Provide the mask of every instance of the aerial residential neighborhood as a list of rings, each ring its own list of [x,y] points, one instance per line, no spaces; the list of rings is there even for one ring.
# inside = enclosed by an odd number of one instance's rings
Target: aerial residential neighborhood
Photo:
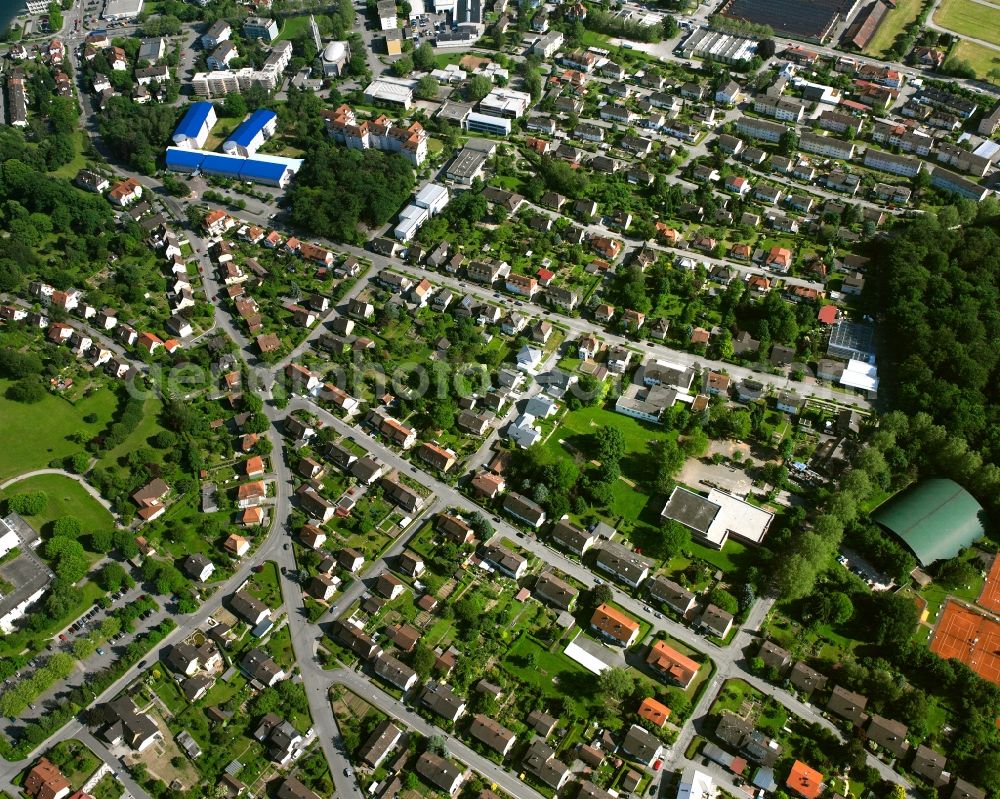
[[[256,0],[28,0],[3,16],[0,200],[0,798],[561,799],[1000,799],[1000,218],[1000,8],[984,0],[635,2]]]

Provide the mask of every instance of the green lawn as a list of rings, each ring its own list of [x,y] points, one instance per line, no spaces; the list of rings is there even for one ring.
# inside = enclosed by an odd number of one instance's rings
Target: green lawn
[[[272,561],[266,561],[262,566],[262,570],[256,574],[248,587],[251,594],[257,597],[271,608],[278,608],[282,603],[282,597],[278,574],[278,566]]]
[[[284,20],[279,34],[275,41],[288,40],[295,40],[300,38],[308,33],[309,25],[309,16],[300,16],[298,17],[291,17]]]
[[[554,698],[562,697],[564,692],[559,687],[558,681],[567,677],[587,678],[593,676],[561,652],[550,652],[536,639],[525,634],[509,649],[502,662],[503,668],[520,681],[536,687],[543,695]]]
[[[151,669],[149,684],[152,689],[172,714],[176,715],[184,711],[187,707],[187,702],[176,682],[166,668],[158,664]]]
[[[956,33],[990,42],[996,44],[1000,44],[1000,10],[969,0],[943,0],[934,15],[934,21],[943,27]]]
[[[991,71],[1000,68],[1000,51],[986,47],[977,43],[963,40],[958,42],[952,50],[948,62],[959,61],[968,62],[974,69],[978,78],[996,84],[1000,83],[996,78],[988,77]]]
[[[16,494],[43,490],[48,495],[48,504],[41,514],[25,519],[37,530],[44,531],[46,526],[55,520],[68,515],[76,518],[82,523],[84,533],[102,529],[110,529],[114,527],[114,520],[110,513],[76,481],[65,476],[48,474],[32,477],[11,485],[0,494],[0,499],[6,499]]]
[[[118,446],[104,454],[97,465],[105,468],[117,465],[119,460],[140,447],[149,446],[149,439],[164,429],[157,420],[162,408],[162,401],[158,398],[153,397],[145,400],[143,420],[133,432]]]
[[[550,440],[583,434],[588,435],[594,433],[601,427],[616,427],[623,433],[625,440],[626,460],[629,454],[646,453],[650,442],[667,438],[670,433],[663,429],[611,411],[596,407],[589,407],[567,413],[562,419],[559,428]]]
[[[92,793],[95,799],[119,799],[124,793],[124,786],[110,773],[106,773],[98,782],[94,787]]]
[[[287,671],[291,671],[295,664],[294,654],[292,650],[291,635],[289,627],[285,625],[271,634],[265,647],[277,663],[278,662]]]
[[[920,13],[924,0],[898,0],[897,4],[891,9],[883,20],[865,51],[868,55],[881,56],[892,47],[897,37],[905,28],[916,20]]]
[[[69,438],[80,433],[86,440],[101,432],[111,418],[117,406],[117,399],[113,392],[107,389],[100,390],[78,401],[75,405],[54,394],[48,394],[40,402],[29,405],[8,400],[4,395],[11,381],[0,380],[0,417],[3,421],[4,445],[0,450],[0,480],[48,466],[51,461],[58,460],[82,451],[83,447]],[[83,422],[83,417],[93,414],[98,418],[91,424]]]

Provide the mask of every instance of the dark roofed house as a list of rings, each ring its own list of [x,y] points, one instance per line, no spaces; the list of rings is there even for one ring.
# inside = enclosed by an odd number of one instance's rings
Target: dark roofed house
[[[607,541],[598,550],[596,562],[598,568],[613,575],[618,579],[631,586],[637,587],[648,575],[653,563],[650,559],[643,557],[615,542]]]
[[[383,654],[374,661],[374,670],[377,675],[400,690],[407,691],[415,685],[418,679],[415,671],[391,655]]]
[[[643,727],[637,724],[632,724],[627,733],[622,743],[622,750],[629,756],[646,766],[650,765],[661,756],[663,750],[662,743],[659,739]]]
[[[321,799],[321,797],[295,778],[289,777],[284,779],[276,794],[276,799]]]
[[[534,710],[529,713],[526,721],[527,725],[544,738],[547,738],[552,732],[556,725],[558,720],[554,717],[542,711]]]
[[[614,799],[612,795],[607,791],[597,786],[588,780],[583,780],[580,784],[580,788],[576,799]]]
[[[401,739],[402,731],[386,718],[375,728],[359,752],[359,759],[372,768],[377,768],[382,761]]]
[[[747,720],[730,711],[726,710],[721,713],[716,728],[716,737],[724,743],[735,748],[742,748],[745,743],[754,731],[753,725]]]
[[[571,775],[569,768],[555,757],[555,751],[540,738],[533,741],[525,754],[522,765],[523,769],[546,785],[558,791],[564,785]]]
[[[791,656],[788,651],[780,647],[772,641],[766,640],[762,644],[758,653],[758,657],[763,661],[765,666],[778,672],[778,674],[783,674],[791,661]]]
[[[906,738],[907,732],[907,726],[898,721],[885,718],[877,714],[872,714],[867,731],[868,739],[880,746],[897,758],[903,757],[909,750],[909,743]]]
[[[416,764],[416,772],[433,786],[452,796],[457,793],[465,777],[465,772],[451,761],[431,752],[426,752],[421,755]]]
[[[553,541],[574,553],[581,556],[596,542],[596,536],[589,532],[565,520],[561,520],[553,526],[551,533]]]
[[[474,533],[471,527],[464,520],[457,516],[443,512],[437,515],[435,523],[435,529],[446,539],[460,544],[469,543],[474,540]]]
[[[150,746],[159,735],[156,723],[147,715],[139,712],[132,699],[127,696],[123,696],[102,705],[98,714],[108,724],[102,733],[103,738],[113,745],[125,744],[136,751],[141,752]]]
[[[382,648],[375,643],[371,637],[355,626],[343,620],[335,620],[332,626],[332,631],[337,642],[345,646],[357,656],[366,659],[371,659],[379,656],[382,652]]]
[[[986,799],[986,792],[983,790],[960,778],[957,778],[950,799]]]
[[[662,576],[656,576],[649,585],[650,597],[664,603],[671,609],[682,616],[686,616],[696,605],[696,598],[694,593],[684,588],[678,584]]]
[[[850,691],[838,685],[834,687],[830,698],[827,704],[827,708],[836,715],[851,722],[856,726],[860,726],[866,718],[865,709],[868,699],[864,696]]]
[[[424,506],[424,499],[419,493],[400,482],[387,476],[383,478],[380,483],[385,497],[408,513],[416,513]]]
[[[476,714],[473,718],[469,730],[471,736],[504,757],[508,754],[516,741],[516,734],[494,720],[482,714]]]
[[[534,594],[546,602],[562,610],[571,610],[579,594],[578,590],[549,571],[546,571],[536,579]]]
[[[508,492],[504,499],[503,508],[505,512],[537,530],[544,522],[546,517],[545,511],[538,504],[515,492]]]
[[[800,661],[795,663],[789,676],[789,680],[793,686],[803,693],[810,693],[816,690],[821,690],[825,688],[827,683],[827,677],[807,665],[804,662]]]
[[[720,638],[725,638],[732,628],[734,618],[733,614],[727,612],[713,604],[709,604],[704,610],[699,621],[700,626],[708,630],[714,635]]]
[[[271,687],[286,677],[283,670],[266,651],[260,648],[254,648],[247,652],[241,661],[241,668],[253,679],[265,686]]]
[[[910,770],[926,779],[938,788],[947,783],[948,779],[944,775],[944,770],[947,763],[946,757],[924,745],[919,745],[916,751]]]
[[[528,562],[526,558],[504,547],[490,545],[483,548],[482,558],[500,572],[513,579],[519,579],[524,576],[528,566]]]
[[[431,681],[426,685],[421,698],[421,704],[445,719],[454,722],[465,712],[466,706],[465,700],[454,692],[447,684]]]
[[[589,767],[595,769],[600,767],[603,763],[605,759],[605,753],[598,747],[581,743],[577,744],[576,753],[580,760]]]
[[[257,625],[270,616],[270,610],[267,605],[245,591],[238,591],[230,600],[231,610],[251,626]]]

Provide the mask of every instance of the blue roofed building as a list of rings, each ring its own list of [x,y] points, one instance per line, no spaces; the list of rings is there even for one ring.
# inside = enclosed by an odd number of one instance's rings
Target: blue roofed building
[[[182,148],[191,149],[199,149],[204,146],[210,131],[217,120],[216,114],[212,103],[203,101],[191,104],[178,125],[172,137],[175,145]]]
[[[173,171],[184,172],[192,172],[199,171],[205,174],[252,182],[284,188],[301,166],[302,160],[275,156],[257,155],[247,158],[235,154],[217,153],[169,147],[166,153],[166,166]]]
[[[277,116],[275,112],[267,109],[258,109],[235,129],[232,134],[223,144],[223,149],[226,153],[249,157],[255,154],[259,147],[275,133],[277,122]]]
[[[173,171],[192,173],[200,169],[205,155],[203,151],[177,147],[168,147],[166,153],[166,164],[167,168]]]

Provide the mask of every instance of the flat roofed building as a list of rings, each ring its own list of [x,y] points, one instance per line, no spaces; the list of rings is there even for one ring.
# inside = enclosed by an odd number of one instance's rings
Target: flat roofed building
[[[478,132],[501,136],[509,136],[511,132],[512,127],[510,119],[498,117],[490,114],[486,114],[479,112],[471,112],[466,118],[464,124],[467,131],[474,132]]]
[[[755,544],[760,544],[768,530],[773,517],[772,513],[723,492],[713,489],[706,498],[677,485],[672,492],[661,514],[664,518],[677,521],[689,528],[704,542],[721,550],[730,534]]]
[[[448,167],[446,173],[448,179],[463,185],[470,185],[477,177],[481,177],[491,154],[482,149],[466,147],[457,154]]]
[[[525,92],[516,91],[502,87],[496,87],[489,94],[480,101],[479,109],[482,113],[505,118],[520,118],[531,104],[531,95]]]
[[[413,102],[413,90],[409,81],[396,80],[389,78],[376,78],[366,88],[364,93],[366,102],[373,104],[385,103],[405,109],[409,109]]]

